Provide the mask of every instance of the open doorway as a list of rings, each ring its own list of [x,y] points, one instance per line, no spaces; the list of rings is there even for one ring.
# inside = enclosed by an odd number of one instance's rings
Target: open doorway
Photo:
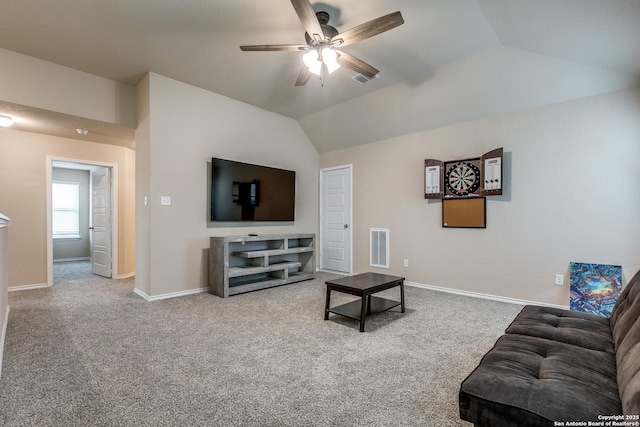
[[[117,165],[83,160],[47,157],[47,232],[48,286],[70,281],[85,281],[97,275],[111,279],[117,271],[116,243],[117,205],[116,189]]]

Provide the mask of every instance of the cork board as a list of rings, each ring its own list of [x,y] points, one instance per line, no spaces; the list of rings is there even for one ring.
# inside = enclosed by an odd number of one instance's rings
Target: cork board
[[[442,226],[445,228],[486,228],[486,197],[471,197],[469,198],[458,198],[444,199],[442,202]]]

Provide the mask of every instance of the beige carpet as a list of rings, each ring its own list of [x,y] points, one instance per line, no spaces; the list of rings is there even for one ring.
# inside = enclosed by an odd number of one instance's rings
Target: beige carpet
[[[148,303],[133,293],[133,280],[108,280],[89,275],[75,280],[70,276],[69,281],[57,280],[54,288],[10,293],[10,311],[0,389],[0,426],[141,426],[145,425],[240,426],[469,426],[458,418],[457,397],[459,385],[520,310],[520,306],[406,287],[406,314],[396,309],[369,318],[366,333],[359,333],[357,322],[334,315],[324,322],[324,280],[334,276],[322,274],[315,280],[223,299],[206,293]],[[353,298],[335,293],[335,304]],[[385,296],[398,298],[398,289],[385,291]]]

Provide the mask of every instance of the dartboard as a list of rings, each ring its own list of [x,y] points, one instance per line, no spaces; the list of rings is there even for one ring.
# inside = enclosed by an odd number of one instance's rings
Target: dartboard
[[[462,161],[454,164],[447,170],[445,182],[447,187],[453,194],[461,196],[467,195],[478,190],[480,183],[480,172],[477,166],[468,162]]]

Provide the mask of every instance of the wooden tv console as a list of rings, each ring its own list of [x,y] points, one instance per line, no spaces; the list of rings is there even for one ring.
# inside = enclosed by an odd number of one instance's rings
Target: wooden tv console
[[[277,235],[271,235],[216,237],[210,237],[210,293],[224,298],[234,295],[315,278],[315,234],[287,234]]]

